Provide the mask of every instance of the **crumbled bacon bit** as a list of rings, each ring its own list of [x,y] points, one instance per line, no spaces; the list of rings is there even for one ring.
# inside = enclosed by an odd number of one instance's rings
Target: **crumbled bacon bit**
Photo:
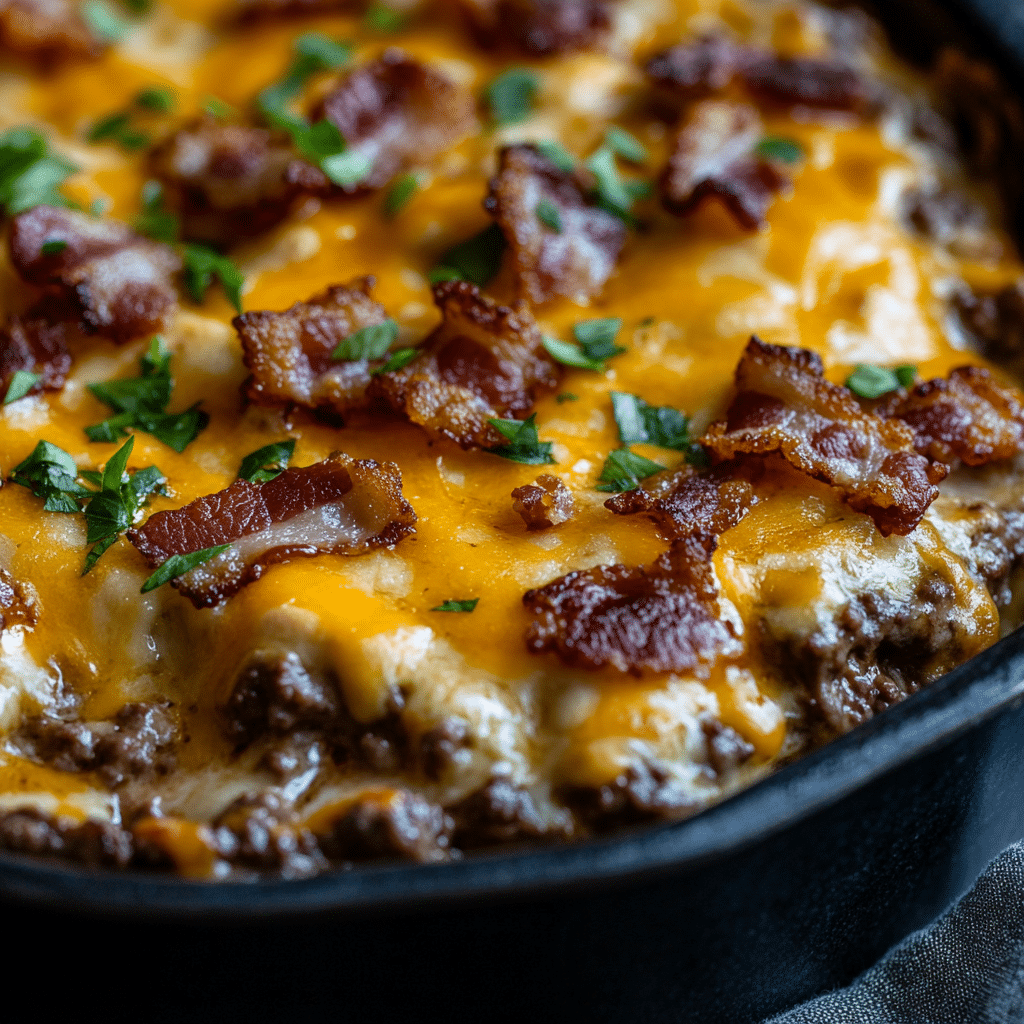
[[[279,18],[294,18],[340,12],[351,12],[359,9],[360,5],[356,0],[237,0],[235,17],[238,22],[248,24]]]
[[[484,207],[496,219],[508,244],[508,257],[522,296],[537,305],[559,294],[579,301],[598,294],[612,273],[627,235],[622,219],[589,204],[583,184],[574,173],[562,171],[532,145],[515,145],[500,150],[498,173],[491,181]],[[541,221],[536,210],[543,201],[557,211],[560,228],[555,230]]]
[[[575,506],[571,492],[560,479],[550,474],[540,474],[534,483],[515,488],[512,492],[513,508],[521,516],[529,530],[538,530],[552,527],[570,520],[575,515]]]
[[[661,181],[664,205],[672,212],[681,215],[693,211],[712,198],[718,199],[744,229],[753,230],[763,225],[767,211],[776,193],[788,183],[788,179],[775,164],[756,155],[754,149],[763,135],[761,121],[754,107],[722,101],[708,100],[696,104],[678,133],[673,151]]]
[[[357,330],[384,322],[387,317],[385,309],[370,297],[374,281],[373,277],[363,277],[344,286],[336,285],[304,302],[298,302],[285,311],[250,311],[234,318],[233,323],[241,341],[244,361],[251,374],[245,385],[246,395],[259,405],[298,405],[312,409],[328,407],[341,414],[364,402],[371,377],[369,360],[334,361],[331,357],[338,344]]]
[[[101,334],[121,343],[160,329],[177,300],[171,277],[182,267],[180,258],[171,247],[145,239],[118,221],[94,219],[82,213],[50,206],[37,206],[12,218],[9,248],[14,267],[25,281],[46,288],[50,294],[75,306],[84,331]],[[43,255],[43,243],[57,241],[67,243],[59,253]]]
[[[539,393],[557,386],[559,367],[544,350],[540,332],[524,304],[511,308],[494,303],[469,282],[451,281],[434,286],[434,297],[443,317],[441,325],[424,341],[421,354],[405,368],[376,377],[370,391],[382,395],[399,412],[433,436],[446,437],[464,448],[493,447],[506,441],[487,421],[491,418],[522,418],[530,411]]]
[[[915,448],[930,459],[949,464],[958,459],[967,465],[976,466],[1013,457],[1021,451],[1024,440],[1024,397],[1016,390],[999,385],[988,370],[975,366],[965,366],[953,370],[947,379],[934,379],[917,384],[905,395],[896,394],[876,411],[880,416],[902,420],[913,430]]]
[[[474,35],[485,47],[515,50],[533,58],[585,49],[597,42],[605,35],[611,24],[609,0],[457,0],[457,5],[465,17]]]
[[[22,584],[6,570],[0,567],[0,631],[16,626],[34,626],[38,616],[36,604]]]
[[[768,345],[753,336],[736,369],[736,392],[725,422],[713,423],[702,442],[718,459],[727,460],[741,454],[765,455],[776,451],[798,470],[841,489],[850,506],[871,516],[882,535],[911,533],[938,492],[935,485],[946,475],[946,467],[921,456],[913,447],[913,432],[898,420],[884,419],[864,411],[848,390],[824,379],[822,361],[809,350]]]
[[[705,670],[721,657],[738,655],[741,647],[719,616],[718,590],[710,560],[715,546],[714,538],[690,537],[676,542],[649,567],[603,566],[571,573],[524,595],[523,603],[534,618],[527,632],[527,646],[531,653],[555,652],[566,664],[576,668],[600,668],[607,665],[638,675],[645,669],[657,672],[691,672]]]
[[[5,326],[0,327],[0,401],[5,397],[14,374],[19,371],[41,374],[41,378],[31,391],[59,390],[63,385],[71,364],[71,357],[66,345],[68,328],[66,324],[49,318],[43,308],[21,316],[11,314]]]
[[[693,535],[717,536],[736,525],[756,501],[751,483],[737,474],[742,470],[733,461],[706,473],[698,473],[688,466],[647,480],[638,488],[618,494],[605,502],[605,507],[619,515],[646,513],[674,540]],[[748,471],[752,467],[743,466],[742,471]]]
[[[676,45],[654,56],[646,66],[647,75],[658,85],[684,99],[698,99],[727,87],[733,79],[741,58],[741,50],[735,43],[721,36],[705,35],[692,43]]]
[[[51,63],[63,59],[98,57],[106,47],[106,43],[97,37],[80,13],[80,5],[72,0],[0,0],[0,49],[46,63]]]
[[[929,184],[909,188],[902,199],[903,214],[910,227],[920,234],[947,248],[956,255],[966,259],[985,259],[999,256],[1001,247],[989,224],[987,214],[983,206],[959,189],[935,184]]]
[[[401,475],[395,464],[355,459],[337,452],[326,461],[299,469],[288,469],[273,480],[257,485],[238,479],[224,490],[198,499],[179,509],[154,513],[141,528],[129,530],[127,535],[154,569],[170,557],[230,543],[226,551],[171,582],[199,608],[219,604],[262,575],[269,566],[301,557],[329,554],[359,555],[377,548],[392,546],[413,531],[416,515],[401,493]]]
[[[388,49],[376,60],[348,74],[322,101],[322,115],[336,126],[348,144],[348,152],[363,155],[373,160],[371,170],[358,184],[343,187],[348,192],[381,187],[404,169],[436,158],[471,132],[475,123],[475,105],[471,95],[438,72],[394,49]]]
[[[965,329],[983,354],[989,358],[999,361],[1014,360],[1024,355],[1024,280],[1013,283],[996,292],[976,294],[965,286],[958,290],[952,297],[952,302]]]
[[[180,212],[184,237],[223,245],[258,234],[285,219],[301,195],[326,190],[329,182],[320,170],[295,157],[292,147],[267,129],[222,123],[206,118],[179,131],[153,154],[155,173],[177,190],[173,204]]]

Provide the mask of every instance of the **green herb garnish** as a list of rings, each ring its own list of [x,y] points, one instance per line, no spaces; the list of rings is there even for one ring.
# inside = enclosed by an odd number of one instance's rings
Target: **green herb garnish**
[[[407,16],[404,12],[396,10],[378,0],[374,0],[370,5],[364,16],[364,22],[369,29],[377,32],[390,34],[400,31],[405,25],[407,21]]]
[[[161,113],[170,113],[175,107],[175,95],[170,89],[159,87],[151,87],[142,90],[134,97],[134,104],[141,109]]]
[[[649,153],[645,146],[633,135],[624,129],[617,126],[611,126],[607,131],[605,136],[604,145],[618,156],[630,162],[640,164],[645,163],[649,158]]]
[[[246,456],[242,461],[238,473],[238,478],[256,484],[262,484],[274,479],[286,469],[293,454],[296,442],[293,438],[285,441],[272,443],[260,448]]]
[[[18,126],[0,134],[0,207],[11,216],[37,205],[67,206],[69,201],[56,190],[78,168],[67,160],[52,155],[43,136],[32,128]]]
[[[493,123],[499,127],[522,121],[531,113],[540,84],[539,75],[531,69],[523,67],[514,67],[503,72],[490,82],[486,88],[485,95]]]
[[[562,232],[562,221],[560,212],[557,206],[552,202],[546,198],[540,200],[537,205],[535,211],[537,218],[547,227],[559,234]]]
[[[440,612],[461,612],[465,613],[472,612],[479,602],[479,598],[463,600],[451,599],[445,601],[440,605],[430,609],[431,611]]]
[[[634,453],[626,446],[609,453],[599,478],[601,482],[596,486],[597,490],[607,492],[621,492],[635,489],[641,480],[665,469],[666,467]]]
[[[917,368],[912,365],[902,365],[893,369],[866,364],[858,364],[846,381],[846,387],[861,398],[872,400],[903,387],[910,386],[916,378]]]
[[[80,9],[82,16],[88,25],[93,35],[103,41],[114,42],[122,39],[129,29],[130,23],[115,12],[113,8],[103,0],[85,0]]]
[[[12,470],[10,481],[30,490],[35,497],[44,499],[44,510],[65,513],[74,513],[80,510],[79,499],[86,497],[92,493],[77,482],[78,468],[69,453],[49,442],[41,439],[27,458]]]
[[[612,391],[611,395],[613,410],[621,442],[625,445],[636,443],[646,443],[679,451],[688,451],[692,444],[689,433],[689,418],[680,411],[669,406],[654,407],[636,395]]]
[[[241,288],[244,283],[244,277],[232,261],[209,247],[196,243],[186,243],[183,249],[184,267],[184,281],[191,298],[197,303],[201,303],[214,278],[218,279],[230,302],[238,312],[242,313]]]
[[[174,555],[167,559],[145,582],[141,588],[140,593],[147,593],[158,588],[217,556],[229,548],[231,544],[224,544],[185,554]]]
[[[627,350],[614,342],[622,323],[621,318],[602,318],[578,322],[573,329],[576,344],[545,336],[541,340],[550,355],[559,362],[568,366],[600,372],[604,370],[606,360]]]
[[[595,198],[597,205],[635,227],[636,222],[631,211],[635,201],[646,198],[652,194],[652,188],[649,182],[638,180],[626,180],[621,177],[616,161],[616,153],[609,145],[604,144],[586,161],[586,166],[595,178]]]
[[[525,420],[488,419],[488,423],[508,440],[508,444],[488,449],[491,453],[512,461],[527,464],[556,464],[552,454],[553,443],[540,441],[536,424],[536,413]]]
[[[543,140],[533,143],[537,150],[555,166],[560,170],[566,173],[571,173],[575,168],[575,159],[559,142],[548,140]]]
[[[411,173],[400,176],[393,182],[385,198],[383,204],[385,217],[394,218],[408,203],[420,185],[418,177]]]
[[[448,250],[442,257],[439,265],[428,275],[432,285],[445,280],[466,280],[483,287],[489,283],[499,271],[506,241],[498,224],[491,224],[478,234]]]
[[[568,392],[561,392],[556,397],[556,402],[559,404],[563,404],[567,402],[575,402],[579,400],[579,396],[574,393]]]
[[[332,352],[331,359],[336,360],[355,361],[381,359],[398,336],[399,329],[394,320],[388,319],[380,323],[361,328],[341,341]]]
[[[794,140],[782,137],[770,136],[762,139],[755,148],[755,153],[765,159],[774,160],[788,164],[795,164],[803,158],[804,152],[802,147]]]
[[[151,139],[148,133],[133,126],[130,113],[122,111],[110,114],[94,123],[86,134],[87,141],[94,143],[104,141],[113,141],[129,152],[134,152],[142,149],[149,145]]]
[[[45,240],[40,247],[40,254],[46,257],[58,255],[66,249],[68,245],[67,241],[59,239]]]
[[[394,351],[384,365],[372,371],[371,375],[374,376],[399,370],[410,364],[420,353],[420,350],[416,348],[403,348]]]
[[[42,379],[42,375],[24,370],[17,370],[12,375],[3,402],[5,406],[27,396]]]
[[[225,119],[237,113],[236,108],[216,96],[209,95],[204,98],[202,105],[203,112],[220,120]]]
[[[173,243],[179,235],[180,225],[179,218],[164,206],[164,190],[162,185],[153,179],[144,183],[141,194],[142,212],[132,220],[133,227],[142,234],[157,241],[168,243]]]

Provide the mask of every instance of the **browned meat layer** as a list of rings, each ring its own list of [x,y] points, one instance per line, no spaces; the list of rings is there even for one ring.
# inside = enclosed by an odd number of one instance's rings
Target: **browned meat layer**
[[[367,360],[332,360],[332,353],[342,341],[357,331],[384,322],[387,318],[385,309],[371,298],[373,278],[356,279],[347,286],[334,286],[304,302],[298,302],[285,311],[250,311],[234,319],[233,323],[241,341],[244,361],[251,374],[245,386],[247,397],[261,405],[298,405],[312,409],[327,407],[340,414],[364,403],[371,378],[371,363]]]
[[[953,304],[964,326],[984,356],[997,361],[1012,361],[1024,356],[1024,281],[1019,281],[997,291],[975,293],[965,287],[957,291],[953,297]]]
[[[718,459],[727,460],[742,454],[766,455],[777,452],[798,470],[839,488],[850,506],[871,516],[882,535],[909,533],[915,528],[938,493],[936,485],[946,474],[946,467],[919,454],[914,448],[911,429],[897,420],[885,419],[864,411],[849,390],[825,380],[820,357],[808,350],[767,345],[754,336],[749,343],[736,369],[736,393],[724,422],[712,424],[702,442]]]
[[[671,774],[658,764],[640,758],[611,782],[600,786],[576,787],[567,788],[563,794],[565,801],[588,827],[596,832],[611,832],[630,826],[672,817],[682,817],[699,809],[699,805]]]
[[[72,0],[0,0],[0,52],[6,51],[48,64],[67,59],[98,57],[106,47],[106,43],[95,35],[81,13],[81,4]]]
[[[15,372],[22,371],[39,374],[41,379],[33,387],[30,393],[46,390],[59,390],[63,386],[72,361],[67,346],[68,325],[60,320],[51,320],[41,308],[22,316],[12,314],[0,331],[0,402],[5,397]]]
[[[442,323],[424,342],[420,355],[404,368],[376,377],[370,391],[386,398],[394,409],[435,437],[446,437],[463,448],[496,446],[505,440],[487,421],[491,418],[525,418],[541,393],[556,386],[560,369],[543,348],[542,337],[525,304],[511,308],[494,303],[468,282],[452,281],[434,286],[434,298],[442,313]]]
[[[790,182],[776,164],[756,155],[755,148],[763,135],[761,121],[754,107],[722,101],[708,100],[696,104],[678,133],[670,159],[661,180],[663,203],[671,212],[682,215],[691,212],[713,198],[722,203],[741,227],[752,230],[762,227],[768,209],[776,193]]]
[[[675,543],[649,567],[636,568],[623,565],[603,566],[571,573],[524,595],[523,602],[533,618],[527,633],[527,647],[532,653],[555,652],[569,666],[580,668],[600,668],[608,665],[639,676],[644,669],[659,672],[703,672],[721,658],[739,655],[742,647],[719,616],[718,590],[710,560],[715,545],[712,538],[689,537]]]
[[[13,265],[26,282],[41,287],[76,310],[83,330],[124,342],[161,329],[178,300],[172,278],[181,268],[181,260],[170,246],[148,240],[118,221],[98,219],[64,208],[37,206],[12,218],[9,248]],[[60,250],[47,255],[42,251],[44,243],[64,243]]]
[[[512,492],[513,508],[521,517],[529,530],[545,529],[569,521],[575,515],[575,504],[571,492],[560,479],[550,474],[540,474],[534,483],[515,488]]]
[[[79,823],[68,819],[59,819],[32,809],[20,809],[0,815],[0,849],[39,856],[56,857],[92,866],[125,868],[132,860],[134,849],[131,833],[113,823],[88,820]]]
[[[466,19],[475,37],[488,48],[513,50],[534,58],[586,49],[601,41],[611,25],[611,0],[454,0],[456,6]]]
[[[266,231],[287,217],[303,194],[325,190],[329,182],[319,169],[295,157],[291,144],[267,129],[222,123],[208,117],[179,131],[153,154],[154,172],[173,189],[172,204],[180,213],[183,237],[225,246]]]
[[[182,555],[227,544],[230,548],[172,581],[198,608],[219,604],[261,575],[270,565],[320,554],[358,555],[377,548],[391,546],[414,531],[415,512],[402,495],[400,472],[395,464],[353,459],[338,452],[326,461],[298,469],[288,469],[273,480],[257,485],[238,479],[225,490],[198,499],[180,509],[155,513],[141,528],[129,530],[127,535],[154,569],[173,555]]]
[[[568,838],[564,830],[552,830],[541,814],[528,790],[517,785],[505,776],[496,776],[448,810],[455,822],[453,841],[460,849],[472,849]]]
[[[625,240],[626,230],[621,219],[588,203],[586,188],[576,174],[559,169],[532,145],[516,145],[500,150],[498,174],[492,179],[484,207],[494,216],[508,244],[507,257],[522,296],[536,305],[558,295],[582,301],[599,293],[613,271]]]
[[[219,857],[238,869],[262,873],[272,872],[288,878],[304,877],[318,873],[329,866],[314,837],[308,830],[296,826],[292,806],[277,794],[268,792],[256,794],[244,794],[231,803],[213,822],[212,841]]]
[[[376,60],[346,75],[324,99],[320,113],[338,128],[348,145],[348,152],[366,157],[370,163],[370,170],[357,184],[343,187],[348,193],[364,188],[380,188],[403,170],[415,165],[428,162],[446,151],[471,132],[475,124],[475,106],[472,96],[439,73],[396,49],[388,49]]]

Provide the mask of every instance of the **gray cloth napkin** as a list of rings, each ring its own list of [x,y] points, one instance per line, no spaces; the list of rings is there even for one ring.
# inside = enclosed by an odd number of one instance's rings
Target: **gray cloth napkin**
[[[773,1018],[764,1024],[1021,1024],[1024,1020],[1024,841],[1008,848],[988,866],[972,888],[931,925],[907,937],[846,989],[829,993]]]

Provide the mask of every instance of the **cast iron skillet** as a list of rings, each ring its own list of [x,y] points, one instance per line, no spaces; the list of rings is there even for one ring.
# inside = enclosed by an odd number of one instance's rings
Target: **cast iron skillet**
[[[19,943],[5,963],[9,977],[18,977],[18,956],[54,963],[63,984],[46,994],[51,1008],[81,980],[93,991],[100,975],[124,998],[133,985],[146,992],[146,1021],[292,1020],[299,1013],[364,1022],[432,1019],[751,1022],[851,979],[893,943],[934,916],[1008,843],[1024,835],[1024,629],[864,726],[693,819],[573,847],[477,856],[449,865],[370,867],[299,881],[209,885],[149,875],[94,872],[7,855],[0,856],[5,932]],[[1018,87],[1024,71],[1024,7],[995,0],[963,0],[963,7],[910,0],[874,11],[923,60],[942,39],[974,37]]]

